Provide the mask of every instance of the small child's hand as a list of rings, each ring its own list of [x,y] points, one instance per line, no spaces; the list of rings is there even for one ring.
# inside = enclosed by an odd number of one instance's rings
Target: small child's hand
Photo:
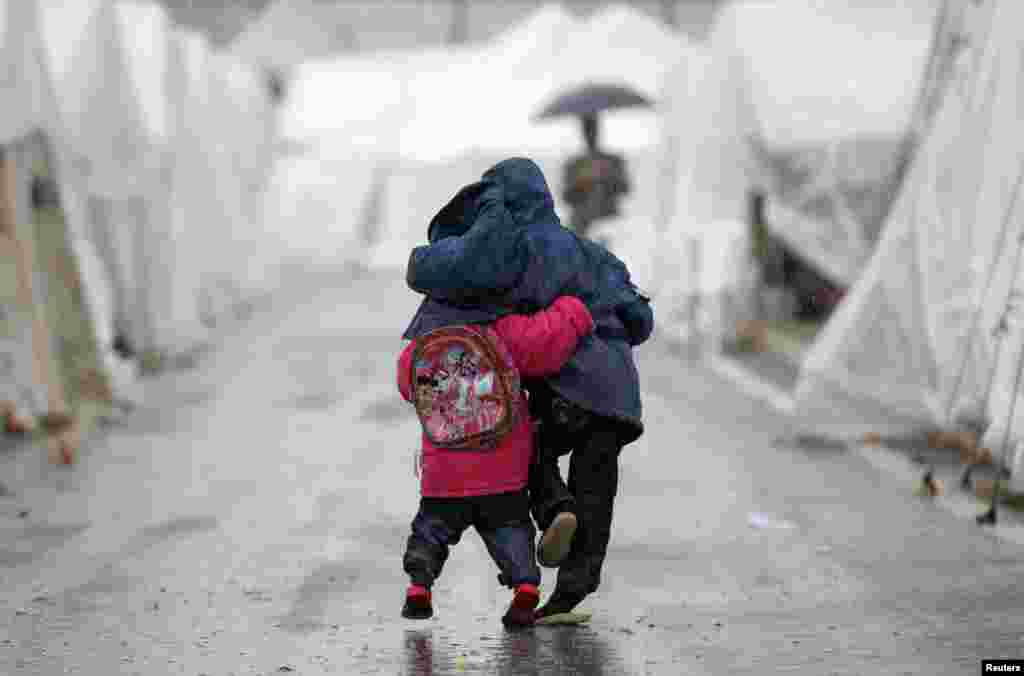
[[[593,319],[588,309],[584,303],[574,296],[561,296],[554,301],[553,305],[566,315],[581,337],[590,333],[594,330],[594,324]]]

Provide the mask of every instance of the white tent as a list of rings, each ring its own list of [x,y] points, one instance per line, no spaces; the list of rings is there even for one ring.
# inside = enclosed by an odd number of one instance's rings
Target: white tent
[[[327,57],[344,48],[348,38],[347,31],[339,31],[332,21],[325,21],[324,13],[331,10],[325,3],[318,3],[314,0],[278,0],[267,5],[262,14],[247,27],[231,46],[232,53],[249,62],[276,68],[286,69],[314,59]]]
[[[390,0],[386,2],[339,0],[328,1],[306,0],[276,0],[267,4],[264,10],[231,44],[230,51],[246,62],[287,74],[305,62],[334,58],[346,53],[391,50],[421,50],[425,47],[439,45],[445,41],[450,27],[451,7],[443,3],[425,3],[420,0]]]
[[[376,265],[403,265],[410,247],[422,242],[428,218],[461,186],[477,179],[486,168],[507,156],[526,155],[540,162],[561,209],[562,165],[569,155],[583,149],[576,119],[541,122],[532,119],[542,106],[561,91],[587,81],[622,82],[656,97],[652,89],[680,49],[680,39],[639,12],[623,6],[612,7],[582,24],[557,5],[547,5],[484,47],[468,61],[463,54],[458,65],[412,84],[417,116],[402,134],[402,166],[386,187],[381,241],[370,255]],[[626,152],[634,191],[622,204],[623,217],[603,228],[612,248],[626,260],[641,286],[652,281],[652,253],[655,247],[654,225],[657,214],[657,167],[653,150],[659,119],[649,111],[615,113],[605,117],[603,140],[607,148]],[[475,94],[453,107],[448,103],[469,87]]]
[[[1024,17],[1020,4],[1008,0],[990,3],[949,2],[947,49],[963,48],[956,57],[952,78],[925,143],[914,160],[874,258],[808,356],[797,392],[797,411],[803,421],[830,430],[905,433],[951,424],[961,418],[990,424],[984,442],[1012,469],[1017,491],[1022,485],[1020,442],[1024,428],[1024,406],[1013,395],[1024,336],[1016,298],[1022,292],[1019,217],[1021,206],[1020,120],[1023,112],[1018,90],[1022,72],[1016,28]],[[1001,442],[1012,424],[1009,446],[1004,450]]]
[[[217,51],[213,57],[215,75],[223,87],[224,103],[228,116],[219,122],[225,134],[246,193],[255,197],[261,196],[265,190],[273,161],[276,132],[276,115],[262,78],[255,68],[245,63],[226,51]],[[254,208],[255,213],[248,215],[257,223],[261,217],[261,209]]]
[[[684,332],[678,337],[689,337],[688,332],[698,328],[706,335],[720,332],[740,316],[726,316],[729,311],[742,314],[740,307],[731,307],[747,294],[753,273],[747,228],[737,207],[744,202],[746,149],[735,129],[737,112],[743,108],[720,89],[729,85],[720,61],[716,62],[707,48],[681,45],[678,57],[664,77],[660,99],[662,138],[659,150],[657,196],[660,208],[656,222],[659,226],[654,288],[659,308],[659,325],[670,332]],[[714,161],[700,162],[696,159],[713,147],[719,155]],[[695,191],[692,186],[700,184],[714,187]]]
[[[501,152],[525,154],[566,154],[577,150],[582,142],[576,119],[537,122],[533,116],[557,94],[587,82],[622,83],[656,99],[660,80],[679,49],[680,38],[639,11],[623,5],[611,6],[582,23],[558,4],[545,5],[477,51],[449,52],[449,61],[436,63],[432,69],[417,69],[407,95],[416,105],[416,116],[403,132],[403,155],[427,161],[451,160],[466,152]],[[604,139],[610,147],[627,152],[651,148],[657,141],[657,118],[649,112],[620,111],[604,118]],[[469,87],[473,96],[464,95]]]
[[[690,55],[664,79],[665,125],[663,132],[664,182],[672,196],[665,206],[666,231],[661,239],[658,292],[673,330],[693,320],[690,307],[701,305],[712,312],[704,324],[743,318],[723,314],[724,303],[731,303],[734,312],[747,313],[756,273],[752,256],[736,257],[737,250],[750,251],[749,235],[744,235],[750,189],[764,191],[768,198],[767,225],[827,277],[849,285],[858,276],[874,244],[879,222],[905,153],[912,112],[924,70],[935,9],[934,0],[892,3],[833,0],[780,4],[753,0],[728,5],[721,10],[706,47]],[[722,271],[728,277],[713,281],[699,268],[726,255],[740,262],[741,269]],[[727,243],[716,232],[723,228],[736,236]]]
[[[111,294],[110,283],[97,266],[83,190],[76,179],[75,156],[68,144],[74,136],[72,119],[60,105],[59,88],[52,66],[53,50],[48,48],[54,36],[45,30],[47,14],[44,10],[54,8],[40,3],[2,0],[0,4],[0,72],[7,73],[0,88],[0,98],[5,102],[0,117],[0,144],[15,152],[18,177],[17,221],[31,220],[29,186],[30,165],[45,158],[59,186],[66,227],[67,245],[81,283],[85,317],[91,336],[86,340],[95,340],[102,362],[96,365],[114,378],[115,392],[122,396],[130,376],[111,350],[110,331],[114,322],[109,300]],[[13,340],[5,343],[17,353],[6,355],[16,372],[5,378],[5,385],[31,394],[13,399],[38,413],[45,408],[39,386],[24,367],[32,363],[30,333],[27,326]],[[75,21],[80,15],[68,16],[70,30],[84,31],[84,25]],[[47,293],[42,289],[35,300],[37,304],[45,302]],[[74,43],[80,34],[64,33],[67,42]],[[7,399],[11,393],[5,392],[2,398]]]
[[[709,38],[709,58],[701,74],[682,73],[701,81],[679,84],[689,94],[689,114],[675,114],[685,134],[698,141],[682,145],[678,171],[678,205],[673,218],[674,229],[699,229],[707,222],[746,219],[746,191],[757,187],[769,195],[769,226],[827,276],[847,284],[855,279],[871,248],[879,192],[889,185],[898,163],[928,49],[931,30],[930,0],[896,5],[821,0],[817,2],[780,4],[753,0],[724,6]]]
[[[211,82],[210,113],[213,133],[210,146],[213,151],[211,159],[216,172],[219,217],[232,234],[235,244],[233,254],[240,262],[238,284],[245,298],[265,294],[277,286],[276,262],[277,252],[266,230],[267,226],[280,227],[280,223],[267,221],[264,207],[264,199],[272,158],[272,112],[269,97],[252,69],[226,53],[212,53],[209,62]]]
[[[46,107],[45,86],[45,75],[39,59],[39,37],[37,28],[35,7],[30,3],[0,0],[0,71],[7,76],[0,79],[0,97],[5,103],[0,109],[0,146],[7,146],[20,141],[40,126],[50,115]],[[31,322],[12,307],[3,307],[3,320],[10,332],[0,338],[0,401],[11,402],[18,408],[17,414],[23,416],[45,410],[45,397],[35,382],[31,368],[32,360]],[[16,215],[22,219],[26,212],[22,211]],[[28,196],[22,191],[22,201]]]
[[[559,5],[546,5],[487,44],[454,49],[440,48],[417,52],[391,52],[310,62],[295,69],[289,98],[281,112],[281,136],[307,152],[280,161],[273,212],[306,215],[298,220],[294,241],[314,243],[322,232],[320,250],[352,252],[369,240],[368,263],[377,266],[403,266],[410,248],[422,242],[429,217],[462,186],[477,179],[486,168],[507,156],[531,156],[544,167],[553,191],[560,194],[560,164],[583,145],[576,120],[537,122],[531,119],[552,96],[583,79],[629,83],[648,92],[678,51],[679,38],[635,10],[619,6],[598,14],[584,25]],[[649,112],[608,115],[604,137],[607,147],[627,151],[635,192],[622,206],[628,216],[620,225],[630,230],[631,237],[613,236],[614,241],[638,244],[634,257],[639,277],[649,277],[657,199],[653,145],[657,137],[657,117]]]
[[[168,184],[169,190],[162,205],[167,223],[160,248],[161,284],[154,284],[157,305],[164,309],[155,321],[163,338],[161,348],[172,352],[186,350],[209,339],[208,330],[227,314],[241,298],[242,289],[248,281],[243,250],[247,241],[244,237],[239,245],[233,244],[240,235],[240,177],[225,174],[231,170],[224,160],[223,137],[228,119],[219,114],[214,100],[209,47],[204,37],[193,32],[175,28],[170,33],[170,62],[168,94],[171,105],[171,137]]]
[[[117,326],[140,348],[153,340],[148,318],[145,235],[151,219],[147,199],[154,189],[155,173],[161,162],[159,138],[164,124],[159,95],[152,90],[162,84],[159,34],[167,18],[155,11],[147,15],[139,6],[100,0],[88,0],[71,6],[59,0],[41,0],[41,16],[47,61],[53,80],[62,121],[61,153],[67,160],[60,176],[62,194],[71,195],[83,214],[113,287],[113,310]],[[126,25],[136,24],[138,33],[125,31]]]
[[[34,3],[3,0],[0,4],[0,60],[5,76],[0,82],[0,90],[4,104],[0,110],[0,142],[5,144],[24,137],[36,129],[52,115],[52,103],[48,98],[51,94],[47,89],[47,78],[40,59],[40,48],[37,11]]]

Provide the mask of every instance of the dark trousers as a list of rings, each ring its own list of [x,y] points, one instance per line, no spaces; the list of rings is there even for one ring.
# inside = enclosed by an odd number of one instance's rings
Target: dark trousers
[[[403,560],[403,566],[412,583],[430,588],[439,576],[448,557],[450,547],[458,543],[464,531],[471,526],[476,529],[500,571],[498,579],[501,584],[510,587],[525,584],[539,585],[541,578],[536,559],[536,531],[530,517],[529,497],[524,489],[518,492],[460,498],[422,498],[419,510],[414,519]]]
[[[610,537],[614,503],[617,494],[622,432],[619,421],[588,413],[563,400],[544,386],[530,390],[532,415],[537,422],[536,447],[530,477],[531,510],[539,528],[543,530],[549,526],[554,516],[563,511],[573,512],[577,517],[578,525],[569,554],[559,568],[555,592],[583,597],[597,590]],[[563,480],[557,458],[571,452],[568,484]]]

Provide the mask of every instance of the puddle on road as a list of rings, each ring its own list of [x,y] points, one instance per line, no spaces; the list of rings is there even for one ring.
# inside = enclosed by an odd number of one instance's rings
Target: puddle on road
[[[505,675],[529,673],[546,674],[584,674],[598,676],[634,673],[619,650],[597,629],[583,625],[579,627],[540,627],[512,632],[501,628],[490,633],[480,634],[465,643],[437,629],[406,629],[403,634],[399,673],[409,676],[431,676],[443,674],[492,674]]]

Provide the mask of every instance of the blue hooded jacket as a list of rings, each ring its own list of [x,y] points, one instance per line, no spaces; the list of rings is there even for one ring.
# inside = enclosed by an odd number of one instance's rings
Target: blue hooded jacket
[[[463,188],[432,220],[427,233],[430,244],[413,249],[407,269],[407,282],[411,289],[427,296],[403,336],[408,340],[448,324],[489,322],[511,312],[532,313],[549,306],[560,295],[574,295],[586,304],[595,321],[595,332],[582,340],[573,356],[557,375],[546,379],[553,389],[566,399],[591,412],[627,423],[623,432],[624,444],[637,439],[643,432],[639,379],[631,348],[646,341],[653,330],[653,314],[649,304],[631,282],[627,267],[606,249],[563,228],[554,209],[553,198],[540,168],[529,159],[511,158],[487,170],[480,181]]]

